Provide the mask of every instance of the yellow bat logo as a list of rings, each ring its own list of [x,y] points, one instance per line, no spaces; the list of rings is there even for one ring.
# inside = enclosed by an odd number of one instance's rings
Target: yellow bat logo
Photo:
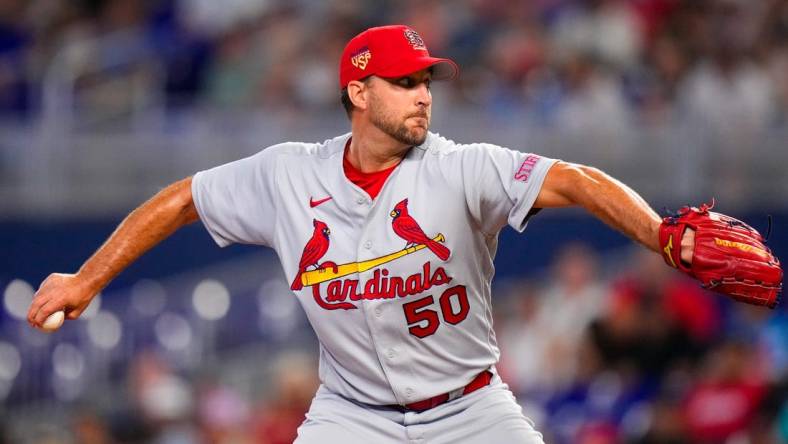
[[[301,277],[303,286],[310,286],[336,279],[352,274],[363,272],[385,264],[406,255],[414,253],[427,247],[423,244],[419,244],[402,250],[380,257],[360,262],[355,262],[337,265],[335,272],[331,267],[304,272]],[[445,242],[445,237],[441,232],[432,239],[437,242]]]

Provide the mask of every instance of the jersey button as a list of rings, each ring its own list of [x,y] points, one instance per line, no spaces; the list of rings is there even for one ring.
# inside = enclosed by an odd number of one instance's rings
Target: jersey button
[[[360,197],[356,199],[357,204],[362,205],[366,203],[366,199],[362,197]]]
[[[371,241],[367,241],[364,243],[364,247],[367,249],[371,249],[372,245]]]
[[[410,399],[411,398],[412,398],[414,394],[414,390],[411,388],[406,388],[405,392],[406,398]]]
[[[382,313],[382,312],[381,308],[375,308],[374,312],[375,316],[380,317]]]
[[[392,348],[390,348],[387,353],[387,357],[390,359],[393,359],[396,355],[396,351]]]

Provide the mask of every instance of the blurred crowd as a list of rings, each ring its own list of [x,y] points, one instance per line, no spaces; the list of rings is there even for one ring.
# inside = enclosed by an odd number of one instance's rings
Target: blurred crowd
[[[291,444],[318,387],[316,361],[311,357],[298,351],[288,352],[278,356],[272,374],[259,377],[270,377],[271,391],[242,392],[239,387],[208,371],[187,376],[161,354],[153,351],[146,351],[135,356],[128,369],[123,390],[124,396],[104,405],[94,399],[82,399],[70,404],[64,424],[50,418],[38,418],[28,430],[4,434],[0,425],[0,443],[71,444],[198,444],[202,443],[243,444]]]
[[[136,99],[138,90],[159,92],[167,109],[190,107],[340,112],[337,78],[338,57],[348,39],[366,27],[388,23],[408,23],[421,34],[433,54],[451,57],[461,65],[461,79],[445,87],[444,103],[470,105],[501,119],[526,114],[542,124],[581,134],[607,124],[613,132],[621,121],[654,124],[686,119],[733,130],[739,139],[788,122],[788,1],[780,0],[367,0],[1,0],[0,5],[0,116],[34,120],[42,110],[45,86],[72,80],[77,104],[96,109],[116,108]],[[603,269],[593,251],[576,244],[559,253],[546,280],[521,279],[498,282],[495,294],[496,328],[503,357],[498,370],[550,443],[788,443],[788,318],[785,308],[773,311],[741,305],[705,292],[665,267],[658,256],[646,253],[606,261],[621,269]],[[267,385],[274,389],[264,394],[228,380],[229,366],[209,375],[184,371],[164,354],[150,351],[137,353],[122,376],[125,404],[72,400],[68,430],[43,426],[26,431],[32,442],[71,443],[143,442],[290,443],[317,385],[314,359],[296,353],[279,356]],[[17,430],[0,415],[0,443],[11,442]]]
[[[365,27],[389,23],[407,23],[420,32],[433,54],[452,57],[462,68],[460,80],[451,85],[448,102],[475,104],[497,116],[507,116],[514,110],[527,113],[546,124],[560,124],[570,129],[631,119],[647,122],[658,122],[693,115],[723,127],[733,124],[745,131],[784,122],[788,105],[788,2],[781,0],[400,0],[294,0],[143,0],[5,0],[0,3],[0,113],[33,116],[41,107],[42,84],[63,77],[75,80],[75,88],[86,92],[78,100],[100,106],[134,99],[122,96],[128,84],[161,89],[167,106],[196,105],[209,107],[338,110],[337,68],[339,55],[347,40]]]
[[[605,257],[604,267],[594,251],[583,244],[570,244],[559,251],[548,270],[529,279],[517,278],[500,281],[494,291],[495,327],[502,356],[497,370],[550,444],[767,444],[788,442],[788,312],[744,305],[700,289],[696,283],[666,267],[658,256],[639,248]],[[219,365],[186,369],[159,347],[138,351],[120,373],[119,388],[105,396],[93,390],[64,404],[69,406],[66,424],[59,426],[33,416],[33,426],[21,433],[19,424],[6,423],[27,439],[18,442],[64,444],[149,443],[282,444],[292,442],[317,386],[316,352],[291,345],[276,353],[266,352],[257,361],[230,359],[229,349],[216,351]],[[245,383],[235,376],[243,371],[253,376]],[[258,362],[274,363],[262,368]]]
[[[788,318],[784,309],[776,311],[734,303],[699,288],[696,283],[665,267],[660,257],[642,249],[616,261],[620,268],[600,279],[601,268],[593,251],[580,244],[565,248],[554,261],[549,281],[541,285],[530,281],[512,282],[504,297],[507,303],[498,305],[497,330],[502,353],[500,370],[527,412],[546,431],[546,442],[590,444],[603,443],[672,444],[746,443],[751,444],[788,442]]]

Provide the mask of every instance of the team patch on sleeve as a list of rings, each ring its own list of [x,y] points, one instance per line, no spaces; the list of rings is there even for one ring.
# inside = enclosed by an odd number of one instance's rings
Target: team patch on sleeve
[[[540,156],[533,154],[529,154],[524,160],[517,171],[514,175],[514,180],[525,182],[527,183],[536,164],[541,158]]]

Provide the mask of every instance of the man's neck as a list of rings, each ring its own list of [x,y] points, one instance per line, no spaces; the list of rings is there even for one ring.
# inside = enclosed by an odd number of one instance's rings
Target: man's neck
[[[355,168],[364,173],[370,173],[380,171],[394,166],[400,162],[405,156],[411,147],[395,140],[375,127],[365,131],[354,128],[347,156],[349,161]]]

